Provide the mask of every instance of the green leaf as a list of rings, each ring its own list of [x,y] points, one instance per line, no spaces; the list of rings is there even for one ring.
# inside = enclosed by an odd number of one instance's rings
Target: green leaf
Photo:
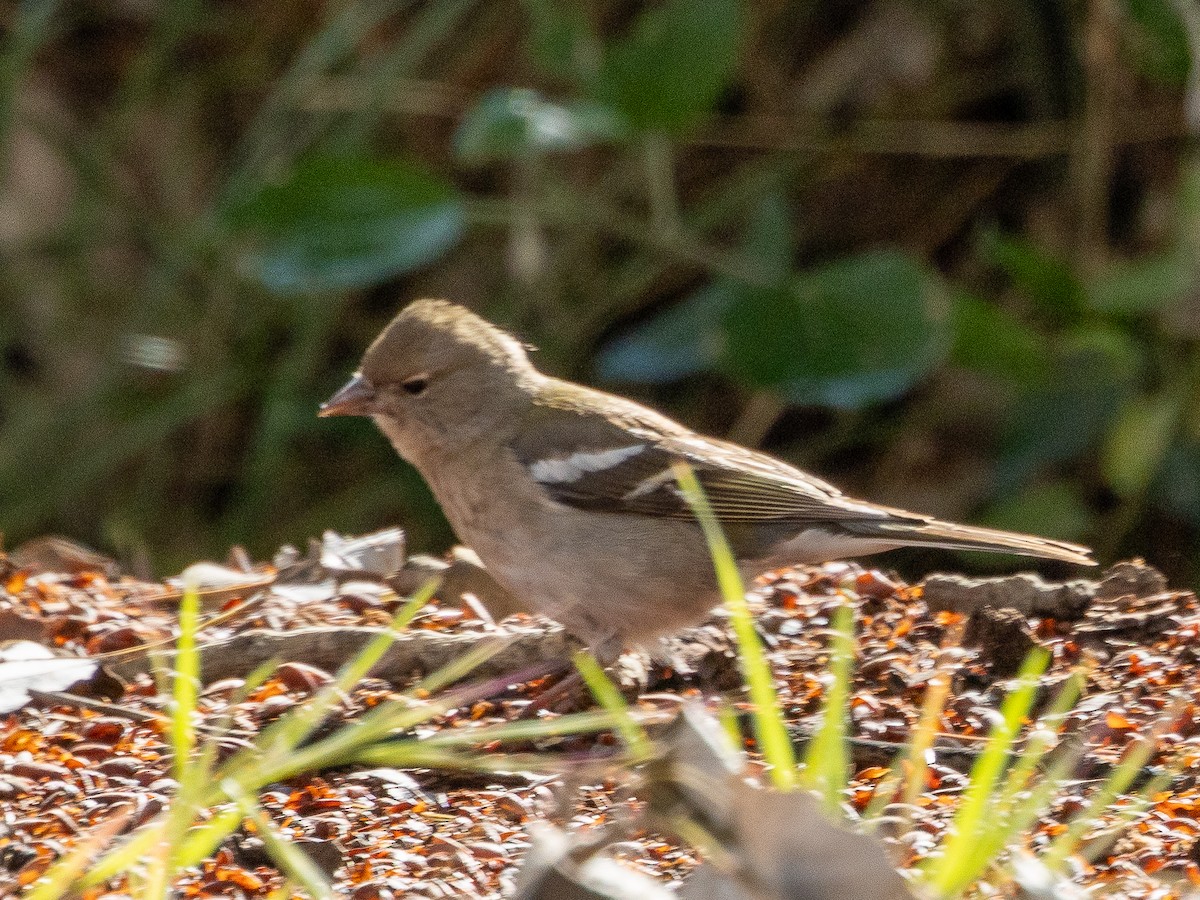
[[[597,355],[596,370],[599,379],[611,381],[634,381],[652,384],[666,384],[716,368],[722,358],[725,339],[722,323],[724,313],[737,299],[739,288],[730,281],[720,280],[706,285],[686,300],[662,313],[635,329],[608,342]]]
[[[1193,251],[1191,258],[1195,259],[1195,251],[1200,245],[1200,173],[1200,163],[1194,157],[1187,161],[1179,183],[1177,202],[1178,206],[1178,221],[1176,227],[1176,240],[1185,248]]]
[[[607,48],[596,87],[597,97],[619,110],[638,128],[678,131],[695,124],[707,116],[727,84],[736,65],[742,26],[742,8],[739,0],[668,0],[641,13],[628,36]]]
[[[265,185],[229,213],[232,225],[257,237],[258,245],[245,262],[250,272],[268,288],[283,293],[324,291],[369,286],[434,261],[457,243],[464,230],[464,207],[452,184],[427,172],[411,162],[318,156],[301,161],[282,183]]]
[[[1061,540],[1082,540],[1092,522],[1092,517],[1076,485],[1063,481],[1035,485],[998,503],[984,517],[984,523],[991,527],[1046,536]]]
[[[983,241],[980,248],[985,259],[1003,271],[1011,280],[1016,288],[1048,315],[1058,321],[1077,321],[1085,311],[1086,297],[1083,286],[1067,264],[1026,239],[997,232],[990,232]]]
[[[1200,527],[1200,444],[1182,443],[1169,450],[1165,456],[1158,478],[1154,484],[1153,495],[1155,505]]]
[[[1175,391],[1169,391],[1156,396],[1135,396],[1126,401],[1108,433],[1101,460],[1101,467],[1105,480],[1117,495],[1123,497],[1140,497],[1157,475],[1172,443],[1181,411],[1182,395]]]
[[[725,314],[726,368],[755,387],[775,388],[795,402],[853,408],[901,396],[943,360],[950,344],[947,323],[935,283],[919,264],[896,252],[869,252],[795,278],[779,288],[746,289]]]
[[[654,384],[665,384],[717,368],[724,354],[726,338],[723,322],[726,312],[748,288],[741,283],[724,277],[705,285],[687,299],[636,328],[609,341],[597,355],[597,374],[601,379],[613,381],[637,381]],[[772,190],[763,197],[752,213],[747,224],[742,248],[743,254],[758,264],[764,277],[784,280],[790,271],[792,254],[791,213],[784,190]]]
[[[529,56],[546,74],[587,83],[594,79],[600,65],[600,51],[599,42],[591,30],[582,9],[572,0],[525,0],[530,20],[529,39]]]
[[[742,247],[744,255],[751,258],[759,265],[761,274],[765,277],[784,280],[791,271],[794,241],[793,224],[795,217],[785,191],[780,188],[769,191],[756,206],[748,221]]]
[[[465,162],[475,164],[515,158],[531,153],[569,150],[618,139],[625,134],[626,128],[617,115],[603,105],[587,102],[562,105],[545,101],[536,92],[526,89],[496,89],[485,94],[466,115],[454,138],[455,153]]]
[[[1133,315],[1150,313],[1172,305],[1188,297],[1194,286],[1192,266],[1182,254],[1168,253],[1113,264],[1089,286],[1088,294],[1091,307],[1099,312],[1112,315]]]
[[[1034,327],[1021,321],[1006,309],[961,292],[955,299],[953,319],[954,337],[951,358],[958,365],[983,373],[1010,379],[1020,384],[1032,385],[1044,381],[1050,372],[1053,354],[1045,336]]]
[[[1002,436],[1000,455],[995,471],[996,488],[1001,494],[1014,492],[1042,466],[1075,458],[1099,444],[1115,413],[1129,393],[1142,364],[1143,349],[1124,333],[1105,329],[1088,329],[1068,337],[1055,363],[1053,377],[1044,384],[1028,389],[1019,399]]]
[[[1176,5],[1172,0],[1123,0],[1131,26],[1123,30],[1126,47],[1138,69],[1152,78],[1172,86],[1182,86],[1186,82],[1193,63],[1187,27],[1183,21]]]

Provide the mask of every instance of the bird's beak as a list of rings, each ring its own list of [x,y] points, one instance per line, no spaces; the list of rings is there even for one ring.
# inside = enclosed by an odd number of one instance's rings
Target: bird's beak
[[[327,401],[321,405],[318,415],[322,417],[349,415],[370,415],[373,411],[373,403],[376,397],[375,387],[359,374],[355,374],[350,380]]]

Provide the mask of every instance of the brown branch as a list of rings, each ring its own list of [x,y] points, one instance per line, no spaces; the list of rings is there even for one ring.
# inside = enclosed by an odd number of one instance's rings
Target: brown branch
[[[224,678],[244,676],[260,665],[272,659],[303,663],[333,672],[363,649],[369,641],[380,633],[380,629],[357,627],[317,627],[289,631],[253,630],[199,647],[202,681],[207,684]],[[414,631],[400,635],[370,674],[397,684],[410,680],[414,674],[429,674],[454,661],[478,646],[482,636],[476,634],[449,634],[427,631]],[[496,677],[538,662],[568,659],[577,647],[559,626],[549,628],[529,627],[505,629],[515,637],[511,642],[471,673],[476,677]],[[125,681],[152,668],[153,663],[146,655],[110,663],[108,670]],[[159,656],[169,667],[175,654],[166,652]]]
[[[748,116],[724,120],[687,142],[695,146],[771,151],[881,155],[910,155],[937,158],[1004,158],[1035,159],[1071,153],[1079,124],[1071,119],[1017,124],[950,121],[862,121],[842,132],[831,132],[824,121],[773,116]],[[1114,144],[1124,145],[1187,137],[1189,132],[1181,110],[1176,104],[1136,111],[1129,110],[1117,117],[1113,137]]]

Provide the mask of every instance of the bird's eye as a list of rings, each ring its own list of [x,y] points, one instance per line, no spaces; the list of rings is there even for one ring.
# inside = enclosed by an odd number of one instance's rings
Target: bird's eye
[[[402,388],[408,394],[414,396],[419,396],[427,389],[429,382],[428,376],[424,375],[420,375],[409,378],[402,382]]]

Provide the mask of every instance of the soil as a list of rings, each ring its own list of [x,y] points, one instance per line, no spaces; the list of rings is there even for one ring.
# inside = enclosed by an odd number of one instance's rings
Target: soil
[[[1021,583],[1008,609],[1002,582],[947,577],[912,586],[880,571],[841,563],[776,572],[756,585],[752,598],[796,743],[812,732],[825,691],[832,614],[848,599],[856,608],[859,644],[850,706],[855,773],[844,800],[849,810],[864,811],[916,721],[933,675],[947,671],[952,682],[924,793],[904,809],[885,811],[906,827],[885,837],[900,868],[910,868],[936,849],[996,709],[1028,648],[1046,647],[1054,659],[1044,678],[1046,701],[1073,669],[1087,666],[1086,693],[1063,730],[1086,746],[1082,764],[1027,839],[1034,852],[1062,830],[1095,785],[1131,745],[1154,733],[1160,746],[1148,772],[1171,770],[1172,779],[1092,863],[1078,862],[1075,881],[1130,897],[1180,898],[1200,888],[1200,726],[1196,700],[1200,686],[1200,605],[1192,593],[1170,590],[1151,569],[1127,563],[1082,588]],[[565,777],[345,768],[319,772],[268,787],[260,802],[277,826],[325,869],[339,894],[363,900],[392,897],[497,897],[511,890],[535,823],[548,819],[582,835],[617,824],[628,836],[612,852],[623,864],[670,884],[694,871],[700,855],[682,843],[639,828],[644,801],[618,769],[598,778],[596,765],[618,749],[614,735],[572,736],[511,748],[560,759]],[[55,858],[103,823],[125,833],[156,815],[172,798],[170,743],[163,721],[164,699],[136,653],[74,692],[92,695],[77,701],[47,693],[0,719],[0,895],[18,893],[41,875]],[[198,711],[204,724],[229,716],[231,745],[250,740],[266,724],[304,701],[369,632],[387,623],[400,601],[383,584],[340,580],[323,588],[269,587],[270,569],[256,573],[255,589],[212,591],[207,614],[243,609],[204,631],[206,674]],[[177,624],[174,590],[91,569],[36,575],[10,564],[0,577],[0,636],[38,640],[68,653],[93,655],[168,640]],[[418,676],[490,635],[516,627],[520,636],[490,674],[569,651],[561,630],[520,614],[497,626],[476,605],[434,601],[412,623],[412,637],[342,702],[336,715],[348,721],[413,683]],[[643,684],[627,685],[638,708],[670,717],[688,697],[715,709],[719,692],[743,703],[736,657],[720,614],[711,623],[669,642],[670,665],[648,665]],[[264,897],[284,881],[256,836],[244,830],[175,882],[182,896]],[[546,679],[535,679],[441,716],[427,732],[513,720],[530,712]],[[237,696],[248,669],[273,653],[289,660],[248,697]],[[118,896],[127,885],[118,879],[88,896]],[[1114,823],[1127,802],[1121,798],[1109,813]]]

